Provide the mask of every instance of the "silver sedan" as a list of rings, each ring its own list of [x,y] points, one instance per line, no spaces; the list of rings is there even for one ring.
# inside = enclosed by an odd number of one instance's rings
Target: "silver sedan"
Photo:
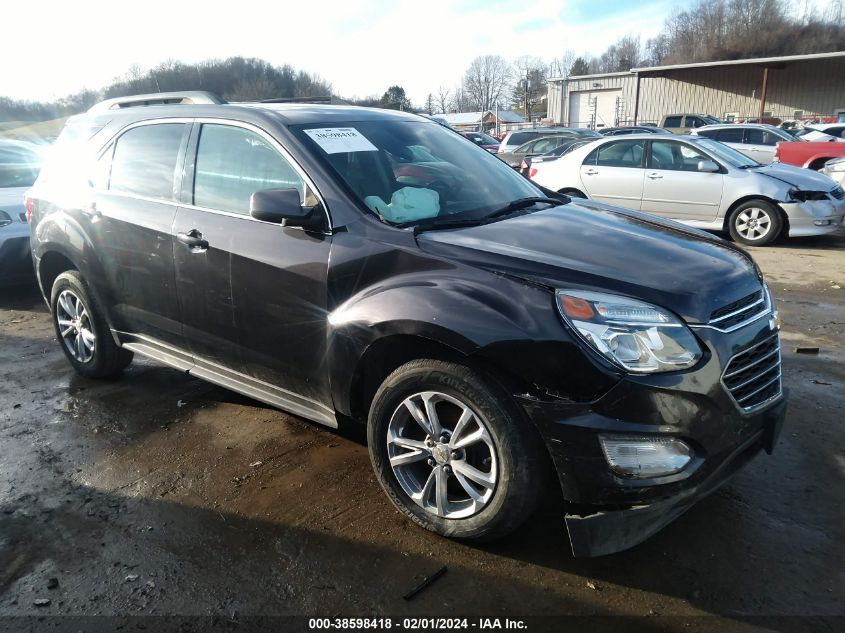
[[[41,160],[36,147],[25,142],[0,139],[0,286],[34,281],[29,244],[29,228],[25,214],[24,194],[34,182],[38,174]]]
[[[836,231],[845,216],[845,193],[841,186],[826,176],[810,170],[777,163],[765,166],[721,143],[699,136],[656,137],[652,135],[632,135],[625,137],[611,137],[589,143],[556,160],[532,165],[530,177],[540,185],[563,193],[664,216],[701,229],[729,232],[734,241],[749,245],[765,246],[781,235],[793,237],[819,235]]]

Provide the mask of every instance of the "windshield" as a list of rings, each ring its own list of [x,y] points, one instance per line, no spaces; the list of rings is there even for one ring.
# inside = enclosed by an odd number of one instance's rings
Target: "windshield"
[[[719,142],[703,137],[696,137],[695,144],[705,149],[730,166],[737,168],[745,168],[759,166],[760,163],[729,147]]]
[[[290,130],[325,160],[353,194],[368,210],[389,224],[404,225],[438,222],[444,220],[467,221],[482,220],[517,200],[545,196],[541,190],[502,161],[456,133],[440,126],[424,122],[381,120],[345,123],[340,126],[323,125],[291,126]]]
[[[33,185],[38,175],[40,167],[40,157],[34,152],[30,151],[21,145],[1,143],[0,148],[0,188],[29,187]]]
[[[723,122],[722,121],[714,117],[707,115],[703,115],[700,117],[704,120],[709,124],[720,124]]]

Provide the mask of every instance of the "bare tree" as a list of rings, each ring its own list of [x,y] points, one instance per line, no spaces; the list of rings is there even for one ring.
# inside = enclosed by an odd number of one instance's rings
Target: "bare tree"
[[[484,55],[474,59],[467,70],[464,77],[464,88],[470,103],[478,110],[484,111],[492,108],[494,104],[505,96],[511,73],[509,66],[505,59],[498,55]]]
[[[437,104],[440,110],[440,113],[444,114],[448,113],[449,109],[450,101],[450,97],[451,93],[449,89],[441,85],[438,87],[437,98]]]
[[[557,78],[561,77],[565,78],[569,76],[569,73],[576,56],[575,52],[571,50],[566,50],[561,56],[552,59],[548,66],[547,73],[548,77]]]
[[[532,104],[536,102],[546,93],[547,67],[540,58],[526,55],[518,58],[513,62],[512,84],[510,93],[512,106],[522,110],[528,120],[532,109]]]

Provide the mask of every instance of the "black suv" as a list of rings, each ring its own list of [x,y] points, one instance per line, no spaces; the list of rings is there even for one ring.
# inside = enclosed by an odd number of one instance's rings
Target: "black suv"
[[[209,95],[152,95],[107,101],[70,120],[26,201],[35,267],[64,353],[79,374],[98,378],[120,372],[138,353],[327,426],[353,422],[366,425],[373,468],[392,502],[415,523],[449,537],[490,540],[510,532],[529,517],[541,498],[551,464],[565,499],[571,545],[576,555],[598,555],[633,546],[679,515],[759,452],[772,450],[784,415],[777,316],[759,270],[745,252],[715,237],[645,214],[578,200],[541,189],[456,132],[412,114],[341,106],[225,104]]]

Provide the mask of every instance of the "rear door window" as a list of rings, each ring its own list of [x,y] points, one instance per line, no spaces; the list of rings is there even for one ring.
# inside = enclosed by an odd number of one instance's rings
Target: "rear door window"
[[[303,180],[291,165],[265,138],[253,131],[233,126],[213,124],[204,124],[201,130],[197,152],[194,181],[193,204],[200,207],[244,215],[248,215],[251,195],[255,192],[270,189],[285,189],[292,188],[298,190],[301,199],[305,200],[305,188]]]
[[[681,127],[682,116],[671,116],[666,118],[664,123],[664,127],[669,128],[677,128]]]
[[[182,123],[167,123],[163,124],[151,124],[133,128],[121,135],[116,144],[113,157],[109,182],[109,190],[157,199],[170,200],[174,199],[174,175],[176,170],[179,151],[186,125]]]
[[[585,164],[590,164],[598,166],[640,168],[642,167],[642,159],[644,152],[645,140],[626,140],[606,144],[599,147],[590,154],[585,161]]]
[[[653,141],[651,147],[651,153],[648,166],[652,169],[683,171],[698,171],[698,161],[713,160],[686,144],[677,142],[663,141]]]
[[[717,130],[715,135],[705,134],[699,131],[699,135],[704,135],[715,140],[726,143],[735,143],[739,144],[743,143],[743,130],[740,128],[726,128]]]
[[[745,143],[748,144],[774,146],[780,139],[774,135],[765,130],[753,128],[745,129]]]

